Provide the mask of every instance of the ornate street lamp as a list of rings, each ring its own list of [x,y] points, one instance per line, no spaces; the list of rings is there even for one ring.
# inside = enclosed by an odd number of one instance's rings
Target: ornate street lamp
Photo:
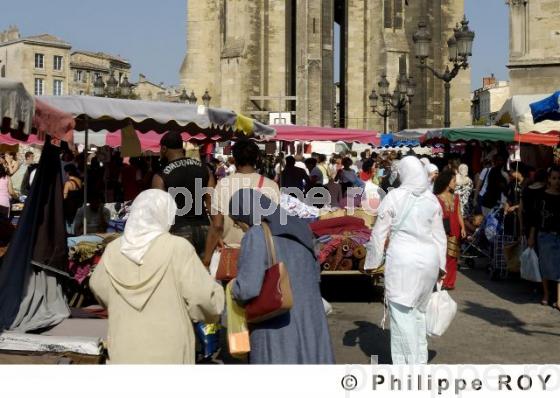
[[[196,104],[198,99],[197,98],[195,95],[194,91],[191,91],[191,92],[190,96],[188,100],[189,104],[194,105]]]
[[[202,98],[202,100],[204,104],[204,106],[208,108],[210,104],[210,102],[212,98],[209,94],[208,90],[205,90],[205,92]]]
[[[105,88],[105,84],[101,75],[102,74],[99,74],[93,85],[94,87],[94,95],[100,97],[104,96]]]
[[[449,55],[449,60],[452,64],[452,69],[448,64],[444,72],[439,72],[427,64],[426,61],[430,53],[431,41],[431,36],[424,21],[421,21],[418,25],[418,29],[413,35],[416,57],[420,62],[420,67],[429,69],[435,77],[443,81],[445,90],[445,102],[444,127],[451,127],[450,104],[450,90],[451,86],[450,82],[456,77],[461,69],[467,69],[469,65],[468,60],[472,53],[472,47],[475,36],[474,32],[469,30],[468,22],[465,15],[463,19],[447,42]]]
[[[114,72],[111,72],[110,78],[108,79],[107,84],[107,92],[109,96],[115,96],[117,93],[118,82],[114,76]]]
[[[398,78],[396,88],[392,94],[389,92],[390,84],[384,72],[378,83],[379,95],[374,88],[369,96],[369,99],[372,113],[376,113],[384,119],[384,133],[388,132],[388,120],[392,113],[397,113],[398,129],[402,130],[406,128],[406,117],[404,117],[407,105],[411,103],[415,94],[416,84],[412,77],[408,78],[403,72]],[[382,111],[376,110],[380,104]]]
[[[186,91],[187,90],[183,88],[183,89],[179,97],[179,101],[182,103],[187,103],[188,100],[189,102],[189,97]]]
[[[125,97],[129,97],[131,93],[131,86],[132,86],[129,82],[127,77],[125,76],[123,79],[123,80],[120,85],[120,92],[121,96]]]

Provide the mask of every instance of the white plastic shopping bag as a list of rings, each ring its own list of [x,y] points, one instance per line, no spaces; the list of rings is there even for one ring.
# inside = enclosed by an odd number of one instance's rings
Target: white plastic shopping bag
[[[441,291],[441,284],[438,282],[436,291],[432,293],[432,294],[427,307],[426,313],[427,335],[435,337],[439,337],[443,335],[450,325],[456,314],[457,310],[457,304],[446,291]]]
[[[520,257],[521,266],[520,270],[521,278],[529,281],[536,282],[542,282],[542,278],[540,273],[539,260],[537,254],[533,248],[527,247],[523,252]]]

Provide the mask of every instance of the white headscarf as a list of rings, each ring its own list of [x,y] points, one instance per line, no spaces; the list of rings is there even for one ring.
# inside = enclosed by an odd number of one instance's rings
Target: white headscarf
[[[170,194],[164,191],[157,189],[151,189],[141,193],[135,200],[132,205],[130,215],[127,221],[123,236],[121,239],[121,253],[135,263],[141,265],[143,262],[143,258],[150,247],[150,243],[159,236],[169,231],[174,222],[177,209],[176,203]]]
[[[461,164],[458,168],[458,172],[456,178],[456,184],[460,186],[468,184],[470,180],[469,176],[468,175],[468,166],[465,164]]]
[[[432,173],[436,172],[439,172],[439,168],[435,164],[429,163],[429,164],[425,166],[426,174],[427,172],[428,178]]]
[[[424,167],[421,161],[416,156],[407,156],[400,161],[398,168],[401,184],[399,188],[401,188],[409,191],[415,195],[420,195],[430,188],[427,175]]]
[[[430,161],[428,158],[424,157],[425,158],[421,158],[420,161],[424,164],[422,165],[427,166],[432,163]]]

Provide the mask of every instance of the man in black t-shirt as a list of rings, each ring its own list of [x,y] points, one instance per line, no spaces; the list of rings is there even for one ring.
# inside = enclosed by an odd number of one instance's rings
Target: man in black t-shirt
[[[170,232],[175,235],[183,237],[191,242],[199,255],[204,252],[207,233],[210,224],[207,209],[211,209],[211,194],[203,191],[204,188],[214,188],[216,184],[214,177],[207,165],[196,159],[185,157],[181,134],[177,132],[169,132],[161,139],[161,155],[165,162],[162,171],[154,176],[152,183],[152,188],[159,189],[169,192],[174,198],[178,208],[178,212],[175,219],[175,223]]]

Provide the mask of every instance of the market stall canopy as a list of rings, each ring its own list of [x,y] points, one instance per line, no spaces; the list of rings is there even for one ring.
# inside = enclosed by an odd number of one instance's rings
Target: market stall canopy
[[[379,133],[374,131],[335,128],[302,126],[290,125],[278,125],[273,126],[277,133],[274,139],[280,141],[286,141],[290,142],[297,141],[329,141],[356,142],[378,146],[380,143]]]
[[[25,89],[23,83],[3,78],[0,78],[0,120],[2,124],[2,133],[8,133],[12,131],[22,131],[26,134],[30,134],[32,126],[33,116],[35,112],[35,104],[32,96]]]
[[[107,130],[113,132],[132,124],[135,129],[142,132],[154,131],[161,134],[171,130],[186,131],[192,134],[204,133],[208,136],[240,133],[261,138],[273,137],[275,133],[274,129],[254,120],[227,110],[177,103],[103,98],[87,96],[46,96],[40,98],[50,105],[63,110],[72,114],[76,121],[76,130],[81,131],[85,130],[87,125],[88,129],[95,131]]]
[[[515,142],[537,145],[543,145],[550,146],[554,147],[560,145],[560,132],[556,131],[546,133],[528,133],[522,134],[516,133],[514,138]]]
[[[549,120],[552,121],[560,121],[560,91],[558,91],[550,96],[540,101],[536,102],[530,104],[530,107],[534,122],[537,123]]]
[[[490,127],[474,126],[472,127],[446,128],[439,130],[429,130],[425,137],[425,140],[436,139],[442,138],[452,142],[463,141],[467,142],[470,141],[484,141],[495,142],[499,141],[508,142],[513,142],[515,134],[513,129],[501,127]]]
[[[15,139],[21,142],[28,142],[32,132],[37,133],[41,141],[44,141],[45,135],[48,134],[56,138],[66,140],[71,139],[75,123],[72,115],[65,113],[56,108],[45,103],[38,98],[34,99],[25,89],[22,83],[3,78],[0,78],[0,108],[1,132],[5,134],[9,133]]]
[[[560,131],[560,121],[548,120],[540,121],[534,121],[530,105],[533,103],[538,102],[550,97],[550,93],[546,94],[530,95],[516,95],[506,101],[502,108],[498,113],[496,119],[496,125],[502,125],[509,124],[514,126],[515,130],[522,134],[533,132],[538,133],[548,133],[552,131]]]
[[[122,146],[122,139],[121,130],[111,133],[105,129],[88,136],[88,145],[98,147],[108,146],[112,148],[117,148]],[[154,131],[143,133],[136,131],[138,137],[141,145],[142,152],[159,152],[162,135]],[[182,133],[183,140],[186,142],[195,141],[218,141],[222,138],[218,134],[209,137],[202,133],[196,134]],[[85,145],[85,131],[74,131],[74,143],[78,145]]]
[[[494,142],[498,141],[513,142],[515,134],[514,129],[499,127],[469,126],[464,127],[448,128],[414,129],[404,130],[394,134],[395,139],[400,140],[417,140],[422,143],[432,140],[445,140],[453,142],[462,141],[489,141]]]
[[[4,134],[0,135],[0,145],[7,145],[16,146],[20,144],[33,145],[43,145],[44,141],[39,138],[38,136],[34,135],[30,135],[28,139],[24,141],[19,140],[15,138],[8,134],[4,135],[2,135]]]

